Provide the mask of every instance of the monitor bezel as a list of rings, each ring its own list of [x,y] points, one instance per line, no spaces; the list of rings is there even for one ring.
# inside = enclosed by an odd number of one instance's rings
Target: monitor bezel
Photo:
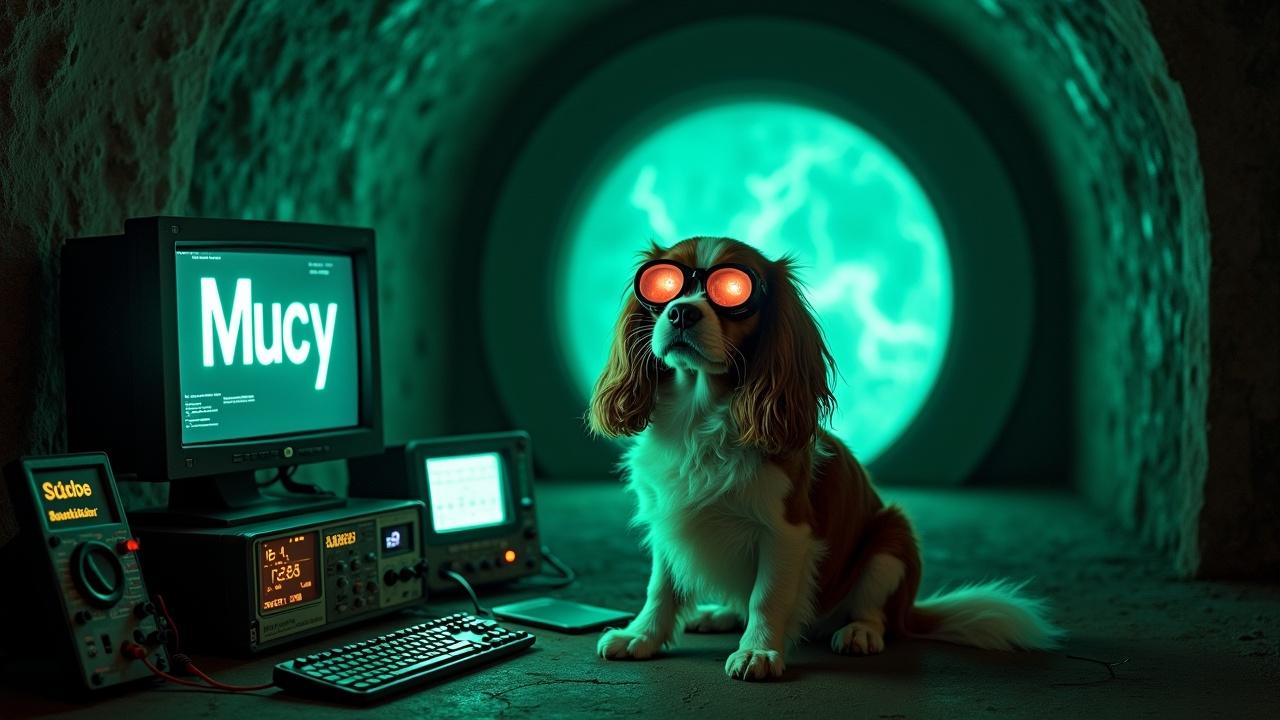
[[[517,466],[516,437],[500,438],[493,436],[465,436],[461,438],[413,441],[405,445],[405,460],[412,486],[421,488],[421,496],[427,510],[422,533],[424,546],[439,546],[505,537],[520,525],[519,504],[526,495]],[[430,489],[426,469],[427,459],[483,454],[496,453],[502,465],[502,476],[506,514],[506,522],[465,530],[437,532],[434,527]]]
[[[245,220],[224,220],[165,217],[147,219],[144,232],[152,235],[158,263],[159,350],[162,370],[162,413],[165,440],[167,480],[180,480],[298,464],[336,460],[381,452],[383,447],[380,352],[378,326],[375,241],[372,229],[300,223]],[[359,423],[352,427],[188,445],[183,442],[178,400],[181,396],[177,347],[176,252],[201,248],[232,250],[255,249],[349,255],[352,259],[358,322]],[[132,223],[126,225],[126,234],[134,234]]]

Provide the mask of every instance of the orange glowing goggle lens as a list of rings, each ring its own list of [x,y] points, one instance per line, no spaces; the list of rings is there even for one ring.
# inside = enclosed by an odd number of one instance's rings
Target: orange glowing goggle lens
[[[635,294],[640,303],[652,312],[657,313],[669,302],[702,285],[709,303],[720,315],[738,318],[749,316],[757,310],[764,293],[763,281],[751,267],[734,263],[722,263],[706,269],[688,267],[678,262],[667,260],[653,260],[642,265],[637,272],[635,280]]]

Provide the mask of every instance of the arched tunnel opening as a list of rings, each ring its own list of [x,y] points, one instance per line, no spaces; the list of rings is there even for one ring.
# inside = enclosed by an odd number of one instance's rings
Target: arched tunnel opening
[[[1121,657],[1148,658],[1168,675],[1156,681],[1177,707],[1223,700],[1207,691],[1274,674],[1275,587],[1171,579],[1274,578],[1280,569],[1276,378],[1274,209],[1256,199],[1273,190],[1280,132],[1264,122],[1228,123],[1217,107],[1277,109],[1279,9],[1128,0],[1090,2],[710,0],[694,3],[401,0],[315,2],[205,0],[179,12],[133,5],[87,9],[20,7],[0,11],[0,117],[5,246],[0,325],[0,458],[68,449],[57,305],[60,241],[118,231],[126,217],[160,214],[350,225],[375,229],[385,444],[452,435],[523,429],[531,435],[541,537],[579,571],[578,600],[639,609],[650,567],[643,536],[628,524],[635,502],[618,481],[625,442],[592,437],[583,420],[642,250],[692,236],[734,236],[770,257],[795,256],[804,291],[836,363],[831,431],[859,457],[888,501],[906,509],[923,547],[925,591],[990,577],[1029,577],[1073,635],[1067,650],[1102,663],[1113,680]],[[966,691],[961,673],[907,709],[962,714],[992,700]],[[294,482],[346,494],[346,463],[299,464]],[[161,488],[121,482],[128,510],[154,503]],[[80,97],[101,99],[102,117],[73,118]],[[1142,699],[1116,682],[1108,699],[1134,710]],[[1072,662],[1055,655],[1046,666],[1076,685]],[[684,674],[712,644],[672,657]],[[817,697],[839,697],[840,679],[822,676]],[[615,700],[642,683],[626,680],[601,692]],[[464,708],[482,716],[500,700],[490,697]],[[583,699],[577,688],[547,705]]]
[[[244,6],[229,27],[214,67],[197,145],[190,206],[198,214],[292,219],[315,216],[375,224],[380,232],[383,311],[398,334],[384,342],[389,391],[406,401],[387,409],[393,435],[524,426],[535,431],[539,468],[551,478],[602,477],[617,457],[617,445],[589,439],[579,422],[632,256],[651,239],[669,243],[677,234],[739,234],[769,253],[798,253],[840,371],[835,429],[886,483],[1071,486],[1140,515],[1166,491],[1128,480],[1143,465],[1193,463],[1204,438],[1171,418],[1204,405],[1203,279],[1207,249],[1192,130],[1150,36],[1125,37],[1124,52],[1101,49],[1120,32],[1106,11],[1032,10],[995,2],[954,9],[873,4],[857,9],[802,3],[702,4],[695,8],[538,9],[440,7],[407,3],[296,16],[273,4]],[[493,49],[520,25],[520,62],[495,62]],[[1130,404],[1157,384],[1165,407],[1138,420]],[[1186,459],[1160,449],[1174,440]],[[450,33],[434,22],[453,12]]]
[[[862,454],[881,483],[1075,487],[1166,547],[1175,547],[1193,513],[1165,477],[1203,477],[1204,429],[1178,418],[1204,415],[1208,239],[1192,128],[1138,8],[1029,8],[997,1],[947,9],[929,4],[705,3],[693,7],[527,8],[406,2],[297,14],[281,4],[247,4],[232,18],[214,63],[192,171],[190,209],[194,214],[365,223],[379,231],[385,370],[391,438],[525,426],[534,434],[539,471],[552,478],[602,478],[617,459],[618,445],[588,438],[580,421],[629,261],[646,242],[686,234],[739,232],[768,252],[799,252],[839,365],[837,432]],[[829,123],[828,152],[788,187],[767,188],[770,173],[785,172],[775,154],[803,137],[802,118]],[[663,218],[652,205],[667,184],[685,214]],[[878,347],[873,332],[905,328],[918,339]],[[895,197],[875,197],[874,182],[853,176],[874,166]],[[839,281],[861,273],[865,294],[840,296]],[[896,202],[911,228],[879,229]],[[681,125],[718,119],[733,129]],[[792,207],[767,208],[764,191]],[[800,200],[795,182],[817,192]]]
[[[384,311],[413,336],[388,348],[389,363],[405,367],[396,392],[451,399],[447,403],[416,402],[412,424],[449,425],[425,414],[446,406],[457,430],[512,424],[537,428],[538,466],[552,477],[598,477],[608,472],[618,448],[586,438],[578,421],[605,348],[613,305],[635,254],[650,239],[671,243],[678,234],[739,234],[770,254],[798,253],[838,362],[836,429],[886,482],[949,483],[972,481],[1066,484],[1072,448],[1067,273],[1070,241],[1044,143],[1006,79],[993,76],[966,100],[927,70],[958,60],[980,69],[981,60],[942,19],[914,10],[831,11],[763,6],[659,11],[622,9],[562,20],[527,66],[459,110],[471,117],[449,121],[432,97],[446,81],[429,72],[453,46],[433,46],[409,6],[380,18],[351,15],[286,21],[270,6],[242,9],[220,51],[198,147],[191,210],[216,216],[269,197],[271,204],[242,216],[305,217],[307,194],[370,216],[382,201],[391,215],[377,217],[383,248]],[[608,206],[624,191],[633,209],[659,182],[689,207],[649,207],[642,218]],[[459,264],[470,272],[471,300],[430,294],[448,286],[431,274]],[[308,23],[325,31],[327,51],[303,51]],[[1041,432],[1019,434],[1016,412],[1036,416]],[[929,37],[932,58],[903,53],[919,37]],[[398,60],[353,52],[370,39]],[[827,153],[784,168],[788,142],[792,153]],[[338,154],[314,151],[333,142],[331,121],[340,123]],[[305,177],[303,186],[283,193],[258,190]],[[459,247],[430,247],[433,237],[458,237]],[[719,147],[680,133],[700,133],[720,137]],[[967,106],[989,107],[987,120],[975,120]],[[448,215],[454,198],[464,199],[466,211]],[[999,111],[984,96],[1004,96]],[[445,306],[463,311],[429,318]]]

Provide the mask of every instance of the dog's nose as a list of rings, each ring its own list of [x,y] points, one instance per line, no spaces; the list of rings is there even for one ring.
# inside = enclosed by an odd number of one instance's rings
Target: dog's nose
[[[671,323],[678,329],[685,329],[690,327],[697,323],[702,317],[703,313],[697,306],[689,304],[682,304],[671,307],[668,311],[667,315]]]

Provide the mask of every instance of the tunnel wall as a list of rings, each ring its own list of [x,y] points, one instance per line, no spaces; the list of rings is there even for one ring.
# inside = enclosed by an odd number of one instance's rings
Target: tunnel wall
[[[979,3],[1002,33],[1001,51],[1017,53],[1009,75],[1040,114],[1039,124],[1050,138],[1073,225],[1072,280],[1075,298],[1076,452],[1074,472],[1078,487],[1093,501],[1158,546],[1172,551],[1180,568],[1190,573],[1199,563],[1196,532],[1207,462],[1205,415],[1209,359],[1207,301],[1209,270],[1209,236],[1195,136],[1179,86],[1169,78],[1162,52],[1151,35],[1143,6],[1130,0],[1089,3],[1027,3],[993,0]]]
[[[537,53],[539,45],[570,22],[576,3],[377,2],[325,3],[302,15],[290,0],[245,3],[232,20],[210,84],[205,120],[195,152],[190,211],[198,215],[369,225],[377,230],[385,425],[388,443],[450,431],[498,429],[505,422],[486,383],[457,381],[482,363],[478,346],[453,340],[471,332],[477,294],[469,267],[458,267],[466,251],[480,239],[458,235],[454,215],[461,202],[471,154],[495,120],[492,106],[519,67],[515,57]]]
[[[121,233],[125,217],[185,212],[192,174],[192,151],[202,116],[207,79],[235,0],[194,0],[163,9],[146,0],[64,3],[17,0],[0,3],[0,463],[22,454],[65,452],[64,397],[58,317],[57,273],[60,243],[69,236]]]
[[[1211,370],[1207,375],[1208,481],[1195,525],[1199,575],[1217,577],[1280,576],[1280,534],[1275,527],[1280,515],[1280,120],[1280,5],[1269,1],[1205,3],[1192,0],[1162,0],[1148,5],[1152,28],[1167,57],[1170,71],[1183,87],[1198,139],[1212,239],[1209,307]]]
[[[16,1],[0,6],[0,424],[0,457],[64,449],[62,385],[56,324],[56,244],[66,236],[119,232],[126,217],[168,212],[364,224],[378,227],[388,441],[420,434],[501,427],[506,421],[481,368],[479,338],[464,309],[478,297],[459,277],[474,278],[474,269],[458,264],[478,238],[457,236],[455,211],[476,143],[503,127],[499,100],[525,65],[572,25],[614,4],[418,1],[322,2],[300,14],[292,3],[212,0],[160,6],[140,1],[63,4]],[[1261,202],[1263,188],[1276,195],[1275,129],[1261,121],[1275,101],[1274,11],[1248,2],[1211,10],[1189,2],[1148,2],[1177,79],[1186,73],[1189,104],[1213,151],[1207,162],[1213,242],[1213,346],[1207,334],[1208,246],[1195,143],[1178,86],[1170,81],[1141,5],[1132,0],[1086,3],[977,0],[936,6],[983,40],[1044,115],[1078,211],[1075,285],[1081,299],[1077,476],[1086,495],[1159,546],[1172,549],[1183,572],[1239,574],[1275,567],[1276,538],[1267,534],[1276,503],[1277,331],[1276,289],[1276,209]],[[1260,114],[1239,135],[1223,108]],[[1273,149],[1267,165],[1254,146]],[[1206,401],[1213,431],[1204,437]],[[1238,551],[1261,547],[1253,559]]]

